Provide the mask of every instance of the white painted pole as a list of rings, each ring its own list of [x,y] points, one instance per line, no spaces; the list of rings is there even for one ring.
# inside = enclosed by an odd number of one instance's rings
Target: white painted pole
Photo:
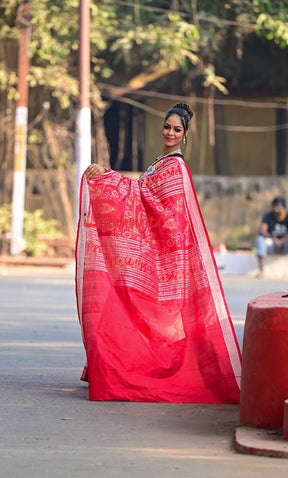
[[[76,198],[79,199],[79,191],[81,178],[85,170],[91,162],[91,111],[89,107],[84,107],[79,110],[77,118],[77,124],[76,147],[76,166],[77,164],[76,173]],[[78,208],[75,214],[78,215]]]
[[[23,234],[24,207],[25,199],[25,189],[26,167],[27,133],[27,127],[28,107],[16,107],[15,134],[14,159],[13,192],[12,205],[11,243],[10,248],[11,255],[19,255],[22,251],[24,247]]]
[[[81,178],[85,170],[91,163],[91,120],[90,97],[90,4],[89,0],[80,0],[79,28],[80,32],[79,51],[79,110],[77,118],[76,149],[76,172],[75,201],[75,211],[76,225],[77,223],[79,204],[79,191]]]

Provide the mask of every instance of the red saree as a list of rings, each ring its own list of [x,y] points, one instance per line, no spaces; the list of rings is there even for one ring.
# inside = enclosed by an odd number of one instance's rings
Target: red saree
[[[119,400],[169,402],[235,403],[239,401],[239,385],[241,369],[240,354],[234,331],[224,297],[213,255],[189,172],[182,156],[178,154],[159,160],[136,180],[131,180],[111,170],[88,181],[83,175],[80,196],[80,213],[76,249],[76,289],[78,312],[88,361],[81,378],[89,381],[89,400]]]

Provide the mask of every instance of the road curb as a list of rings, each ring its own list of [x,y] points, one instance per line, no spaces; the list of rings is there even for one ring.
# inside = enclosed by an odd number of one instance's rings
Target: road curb
[[[75,260],[71,258],[65,257],[33,257],[19,256],[15,257],[11,256],[0,256],[0,266],[11,267],[23,266],[40,267],[60,267],[58,268],[65,267]]]

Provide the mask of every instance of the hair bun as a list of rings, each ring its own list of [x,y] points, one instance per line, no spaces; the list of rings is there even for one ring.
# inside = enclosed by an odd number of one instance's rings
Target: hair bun
[[[188,114],[190,118],[190,120],[193,116],[193,112],[188,104],[184,103],[178,103],[174,105],[173,108],[177,108],[185,110]]]

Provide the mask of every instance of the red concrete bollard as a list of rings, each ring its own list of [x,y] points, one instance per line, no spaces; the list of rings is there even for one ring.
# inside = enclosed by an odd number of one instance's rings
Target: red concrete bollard
[[[258,428],[274,429],[281,428],[283,424],[284,402],[288,397],[288,290],[258,297],[249,302],[248,306],[244,333],[242,358],[243,366],[242,370],[240,404],[240,425]]]

